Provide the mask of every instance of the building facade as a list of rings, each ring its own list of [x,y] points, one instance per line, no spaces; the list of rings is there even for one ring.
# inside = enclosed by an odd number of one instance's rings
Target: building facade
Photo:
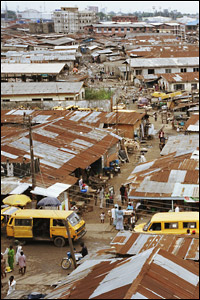
[[[113,22],[136,22],[138,21],[138,17],[136,16],[113,16],[112,19]]]
[[[96,17],[96,13],[93,11],[78,11],[78,8],[74,7],[75,8],[63,7],[59,10],[56,10],[53,15],[54,23],[54,28],[56,33],[69,33],[84,32],[84,26],[89,25],[95,24],[97,21]]]

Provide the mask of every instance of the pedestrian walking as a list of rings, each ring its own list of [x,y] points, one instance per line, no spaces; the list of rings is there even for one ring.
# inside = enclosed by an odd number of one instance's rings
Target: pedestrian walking
[[[121,200],[122,206],[124,204],[126,192],[126,187],[123,185],[121,185],[120,190]]]
[[[2,280],[5,276],[6,278],[6,260],[4,259],[2,253],[1,255],[1,278]]]
[[[176,203],[175,212],[180,212],[180,209],[178,205]]]
[[[103,211],[100,215],[101,223],[104,223],[105,217],[105,213]]]
[[[14,290],[15,292],[16,281],[14,280],[14,276],[10,276],[8,283],[8,289],[7,296],[10,295]]]
[[[157,113],[155,111],[154,116],[156,122],[157,120]]]
[[[12,271],[14,270],[14,254],[15,256],[14,250],[12,245],[11,245],[8,250],[8,264],[9,266]]]
[[[117,212],[117,218],[116,229],[119,230],[124,230],[123,219],[123,211],[121,210],[121,206],[119,206],[119,208]]]
[[[26,270],[26,257],[23,252],[22,250],[18,259],[19,265],[19,274],[20,272],[23,276],[25,274]]]
[[[18,245],[17,247],[17,251],[15,257],[17,266],[19,264],[18,260],[21,254],[20,254],[22,250],[22,246]]]
[[[105,193],[105,195],[106,207],[109,207],[110,195],[108,191]]]
[[[104,188],[102,187],[101,186],[99,194],[100,204],[100,208],[103,208],[104,192]]]

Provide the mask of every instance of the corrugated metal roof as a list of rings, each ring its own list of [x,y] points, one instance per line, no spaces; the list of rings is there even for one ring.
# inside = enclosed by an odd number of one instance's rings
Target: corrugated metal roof
[[[65,65],[65,63],[54,63],[52,64],[48,63],[24,64],[16,64],[18,63],[11,64],[13,63],[6,64],[2,63],[1,66],[1,73],[4,74],[8,74],[6,73],[13,74],[55,74],[59,74],[64,67]],[[28,82],[25,83],[28,84]]]
[[[11,83],[7,82],[3,82],[2,84],[1,82],[1,95],[22,95],[27,94],[31,95],[40,94],[70,94],[79,93],[83,85],[83,82],[25,82],[27,83],[21,82],[15,82]]]
[[[138,197],[152,198],[163,198],[170,199],[170,197],[175,197],[183,200],[185,196],[192,197],[199,197],[198,194],[199,190],[198,189],[199,177],[198,166],[199,158],[198,154],[192,156],[193,150],[186,154],[178,154],[172,153],[147,163],[142,164],[137,166],[132,172],[124,184],[129,184],[129,199],[138,199]]]
[[[141,298],[153,299],[158,298],[171,299],[176,298],[187,299],[198,299],[198,284],[199,280],[198,273],[198,268],[193,265],[189,262],[183,260],[163,250],[154,247],[127,259],[87,260],[67,277],[67,279],[62,281],[54,290],[45,297],[47,299],[108,299],[136,299],[136,295],[140,295]]]
[[[199,57],[177,57],[175,58],[143,58],[131,59],[131,58],[126,60],[130,65],[132,68],[140,67],[145,68],[149,67],[153,67],[153,68],[165,66],[165,67],[169,67],[176,66],[174,67],[187,66],[198,66],[199,64]]]
[[[150,248],[158,246],[169,253],[176,255],[181,258],[186,259],[198,261],[199,259],[199,236],[185,235],[164,235],[148,234],[134,233],[125,231],[117,234],[111,242],[111,246],[114,246],[116,250],[116,254],[123,255],[127,254],[130,255],[136,255]]]
[[[33,143],[34,151],[34,156],[40,158],[40,162],[41,174],[36,174],[37,187],[46,188],[58,182],[65,184],[74,184],[78,179],[69,175],[77,168],[85,168],[97,160],[119,141],[119,137],[111,134],[105,130],[96,128],[60,118],[63,113],[54,112],[53,121],[49,122],[44,125],[37,125],[32,128]],[[25,129],[21,130],[14,127],[9,127],[9,132],[7,126],[2,128],[2,148],[3,154],[8,153],[10,157],[10,162],[22,162],[22,158],[24,157],[30,160],[30,148],[28,135],[28,131]],[[27,178],[22,181],[28,183],[29,183],[31,178]],[[2,161],[6,161],[6,157],[2,155]],[[42,114],[46,114],[44,110]]]

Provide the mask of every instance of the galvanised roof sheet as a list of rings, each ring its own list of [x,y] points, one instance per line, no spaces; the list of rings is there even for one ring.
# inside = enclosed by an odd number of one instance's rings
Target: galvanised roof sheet
[[[126,259],[111,259],[97,260],[87,259],[64,280],[51,292],[44,298],[49,299],[99,299],[134,299],[139,294],[143,298],[153,299],[157,298],[168,299],[176,298],[185,299],[198,299],[198,268],[188,262],[165,251],[156,247],[147,250],[133,257]]]
[[[144,68],[150,67],[154,68],[159,67],[167,67],[172,66],[176,67],[185,66],[198,66],[199,64],[199,57],[184,57],[176,58],[178,57],[175,58],[142,58],[132,59],[130,58],[126,60],[126,62],[131,64],[129,65],[133,68],[141,67]]]
[[[65,63],[55,63],[51,64],[47,63],[46,64],[44,63],[38,64],[40,63],[32,64],[16,64],[18,63],[11,64],[13,63],[6,64],[2,63],[1,66],[1,73],[4,74],[33,74],[59,74],[64,67],[65,65]],[[25,83],[28,84],[28,82]]]
[[[8,83],[3,82],[2,84],[1,82],[1,95],[23,95],[27,94],[31,95],[40,94],[70,94],[79,93],[83,85],[83,82],[18,82]]]
[[[150,248],[158,246],[169,253],[170,253],[184,259],[196,260],[195,261],[199,260],[199,236],[179,235],[163,235],[135,233],[131,232],[123,231],[125,232],[119,232],[113,239],[110,244],[115,247],[117,254],[122,255],[128,254],[129,255],[136,255]]]

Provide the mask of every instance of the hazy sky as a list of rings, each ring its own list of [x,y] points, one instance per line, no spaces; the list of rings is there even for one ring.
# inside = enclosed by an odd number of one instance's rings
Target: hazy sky
[[[80,10],[84,10],[88,6],[98,6],[99,10],[106,7],[107,12],[111,11],[118,12],[131,13],[135,11],[153,12],[153,6],[156,10],[160,10],[166,9],[171,10],[175,10],[179,11],[183,13],[199,13],[199,1],[5,1],[1,1],[1,8],[4,9],[5,7],[5,3],[7,3],[7,8],[10,10],[17,10],[22,11],[26,9],[34,9],[48,12],[52,11],[61,7],[73,7],[77,6]]]

